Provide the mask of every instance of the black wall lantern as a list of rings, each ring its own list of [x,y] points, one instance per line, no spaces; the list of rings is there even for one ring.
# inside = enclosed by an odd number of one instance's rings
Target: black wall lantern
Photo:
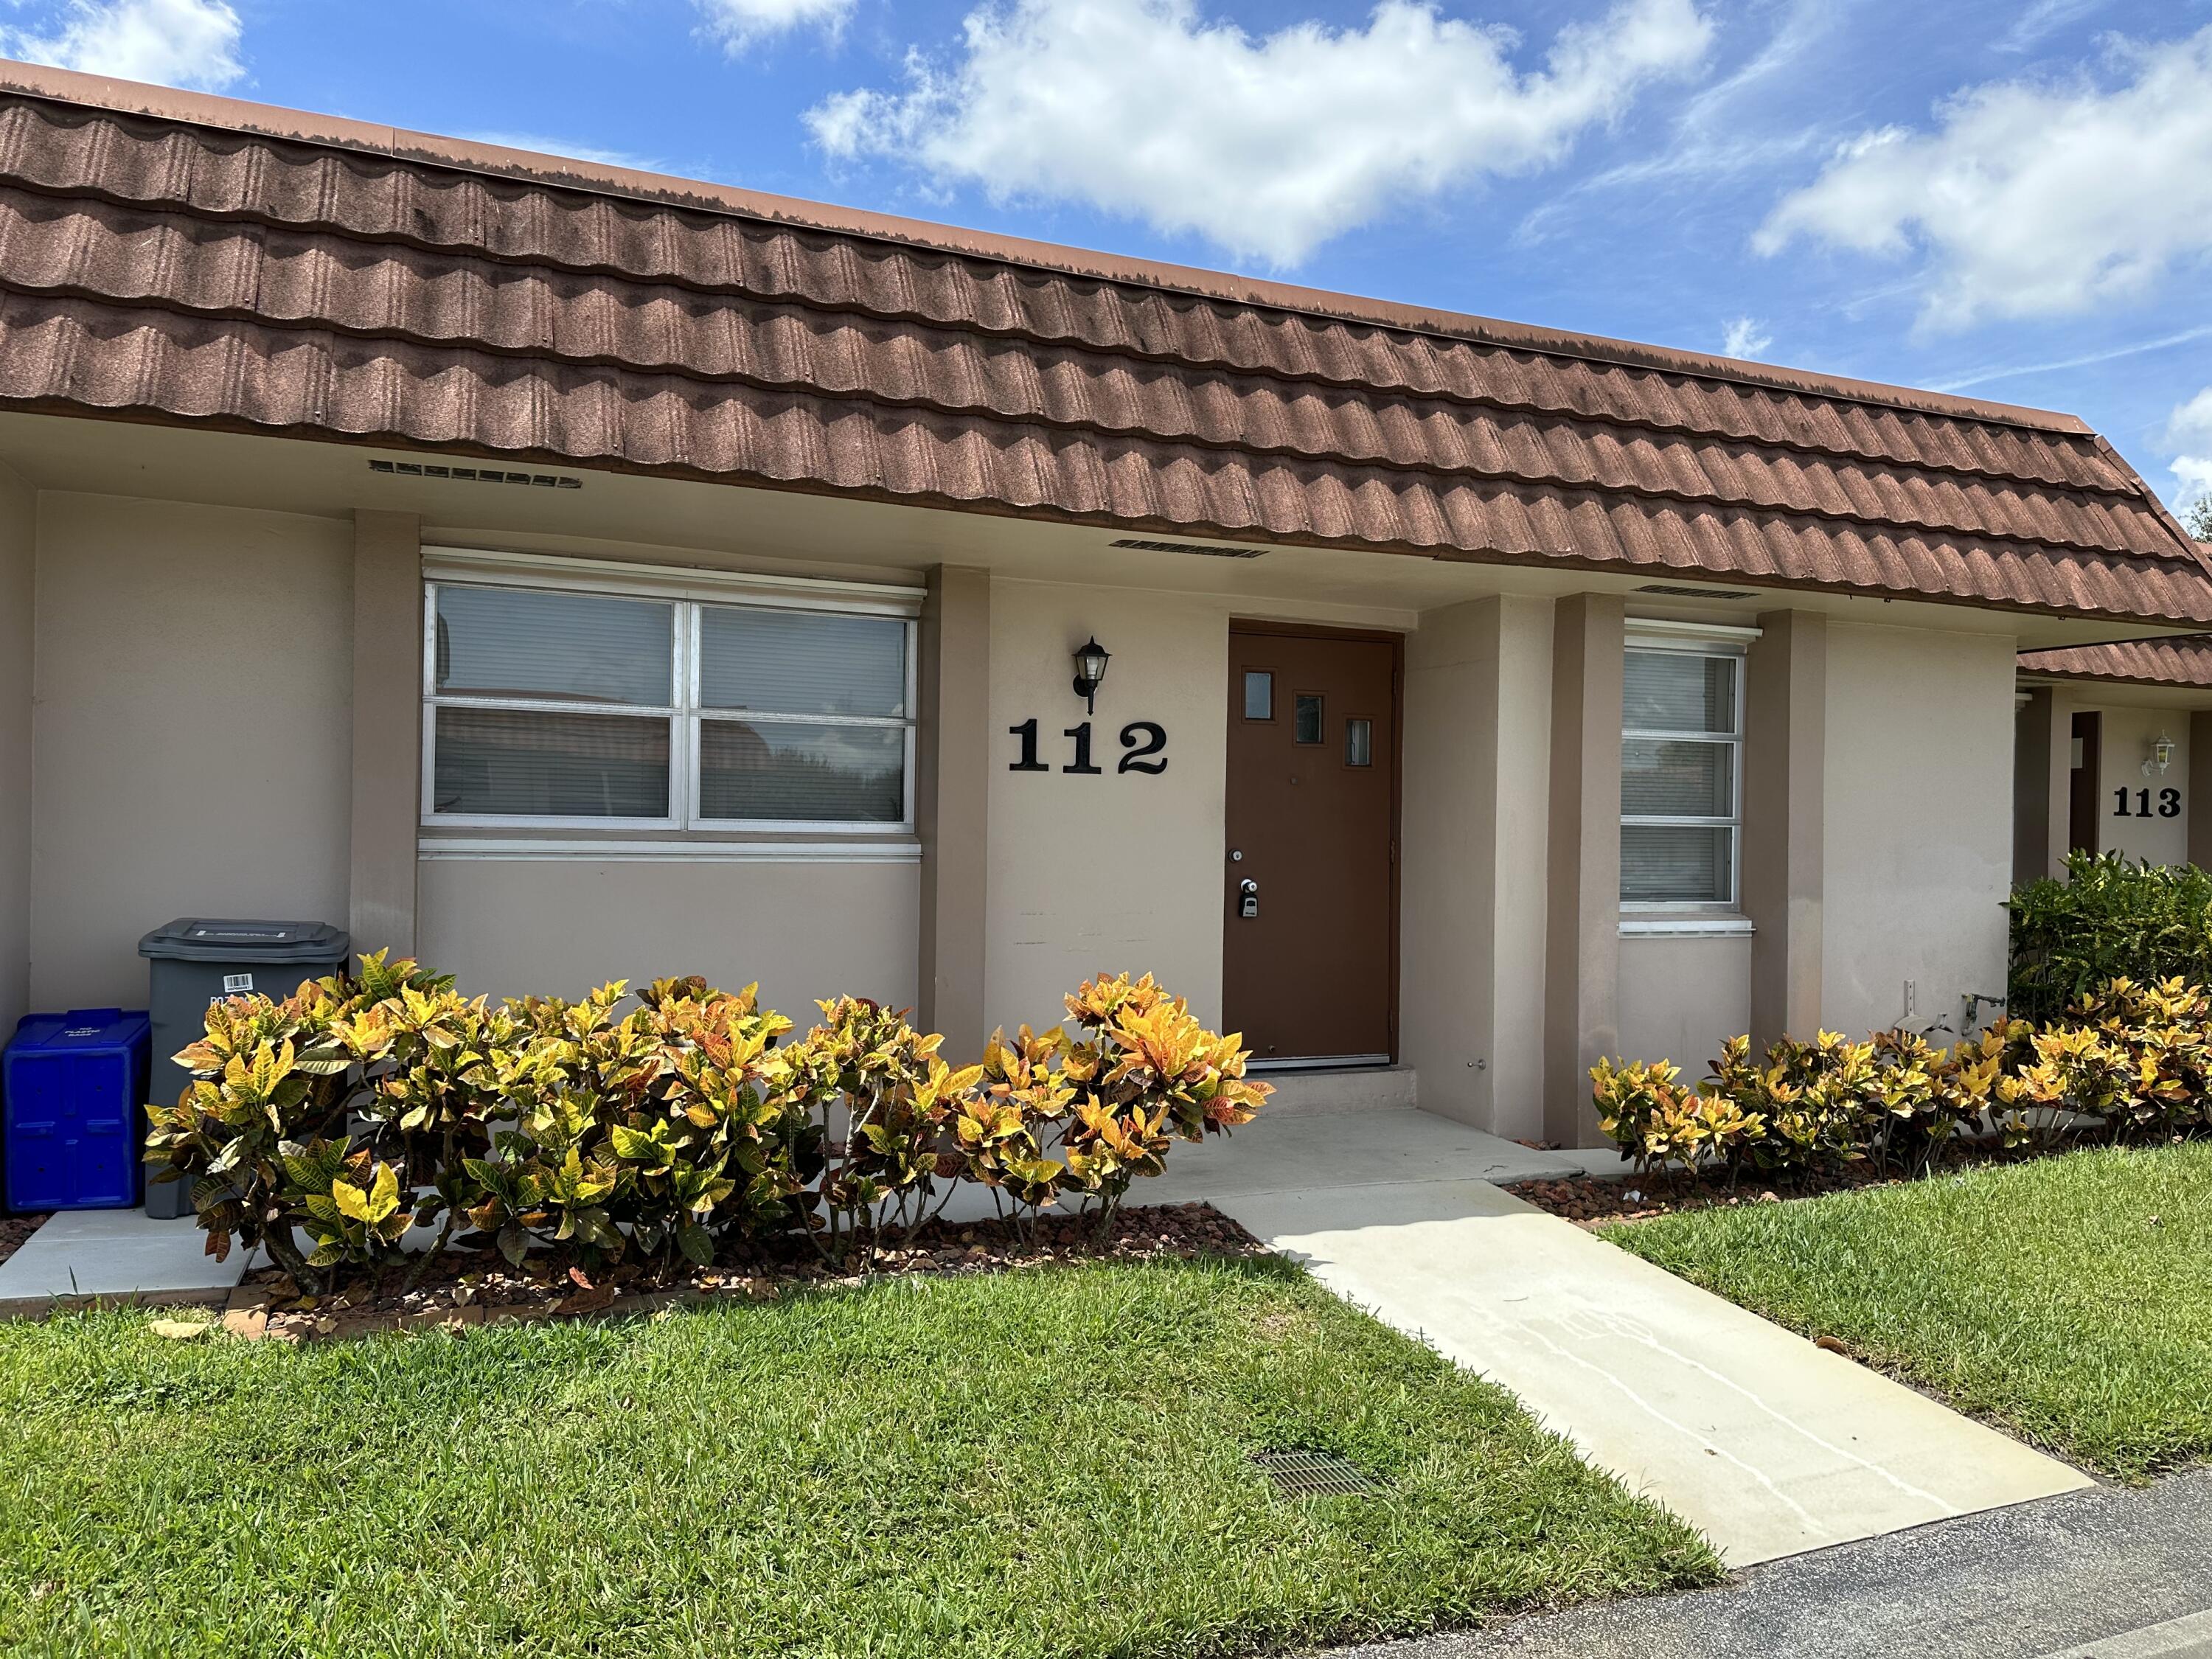
[[[1073,684],[1077,695],[1085,699],[1087,712],[1095,713],[1095,698],[1097,691],[1105,677],[1111,654],[1099,645],[1093,635],[1074,653],[1075,674]]]

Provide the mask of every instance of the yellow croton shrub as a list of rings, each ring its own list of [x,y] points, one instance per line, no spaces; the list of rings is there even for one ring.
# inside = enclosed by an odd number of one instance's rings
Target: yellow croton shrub
[[[634,994],[619,981],[580,999],[463,1000],[448,978],[380,955],[362,958],[358,972],[304,983],[289,998],[239,997],[210,1008],[204,1036],[178,1057],[193,1078],[177,1102],[150,1106],[148,1156],[160,1179],[186,1180],[211,1254],[258,1245],[307,1284],[332,1269],[425,1262],[453,1242],[493,1246],[514,1262],[542,1249],[585,1270],[624,1257],[712,1262],[726,1241],[804,1237],[841,1266],[866,1265],[880,1240],[914,1234],[965,1183],[981,1184],[1022,1230],[1051,1206],[1085,1207],[1108,1223],[1134,1179],[1160,1173],[1170,1146],[1245,1124],[1267,1097],[1237,1037],[1216,1035],[1152,978],[1098,977],[1066,999],[1068,1023],[1042,1034],[995,1035],[978,1064],[956,1066],[898,1010],[859,997],[828,1000],[805,1034],[758,1003],[756,987],[726,993],[696,977],[658,981]]]

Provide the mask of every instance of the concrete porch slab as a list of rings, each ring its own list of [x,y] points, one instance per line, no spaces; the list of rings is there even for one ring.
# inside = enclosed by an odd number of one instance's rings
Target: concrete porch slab
[[[250,1251],[234,1248],[227,1261],[219,1263],[204,1253],[204,1237],[191,1217],[155,1220],[137,1209],[61,1212],[51,1217],[0,1268],[0,1316],[22,1316],[93,1299],[128,1299],[161,1304],[221,1303],[247,1269]]]
[[[2081,1473],[1679,1279],[1477,1178],[1390,1184],[1317,1182],[1303,1190],[1233,1188],[1227,1164],[1205,1195],[1273,1247],[1304,1261],[1329,1288],[1510,1390],[1590,1460],[1702,1528],[1733,1567],[2090,1486]],[[1408,1147],[1435,1144],[1426,1127],[1408,1125]]]
[[[1133,1191],[1132,1203],[1175,1203],[1278,1192],[1443,1182],[1482,1181],[1501,1184],[1581,1175],[1588,1153],[1542,1152],[1419,1109],[1358,1109],[1277,1117],[1264,1108],[1256,1120],[1230,1135],[1173,1147],[1164,1173]]]
[[[1418,1103],[1418,1076],[1411,1067],[1375,1067],[1307,1070],[1273,1070],[1253,1074],[1275,1090],[1265,1109],[1266,1116],[1273,1117],[1365,1110],[1412,1110]]]

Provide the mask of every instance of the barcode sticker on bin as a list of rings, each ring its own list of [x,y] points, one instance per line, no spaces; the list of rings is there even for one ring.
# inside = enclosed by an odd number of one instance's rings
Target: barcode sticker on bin
[[[254,979],[252,974],[231,974],[224,975],[223,983],[225,995],[251,994],[254,989]]]

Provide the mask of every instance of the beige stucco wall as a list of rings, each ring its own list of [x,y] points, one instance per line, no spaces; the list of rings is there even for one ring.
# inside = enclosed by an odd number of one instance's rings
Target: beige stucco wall
[[[1228,602],[1217,598],[1022,581],[994,581],[991,599],[990,836],[985,1012],[988,1026],[1051,1025],[1063,1018],[1060,996],[1099,971],[1151,972],[1212,1024],[1221,1008]],[[1097,776],[1066,775],[1073,744],[1062,733],[1087,717],[1072,690],[1072,651],[1092,635],[1114,654],[1091,720]],[[1116,773],[1122,726],[1144,719],[1165,727],[1167,769],[1158,776]],[[1051,772],[1010,773],[1018,743],[1007,729],[1034,715],[1039,722],[1039,757]]]
[[[2012,837],[2012,757],[2014,665],[2011,641],[1984,636],[1837,623],[1828,632],[1822,1023],[1855,1036],[1896,1024],[1902,1015],[1904,981],[1917,981],[1918,1023],[1956,1019],[1963,993],[2002,993]]]
[[[37,574],[30,990],[40,1007],[143,1003],[147,980],[136,943],[144,932],[179,915],[346,919],[349,827],[351,528],[334,519],[52,492],[40,498]]]
[[[1620,994],[1621,1054],[1636,1060],[1670,1060],[1681,1068],[1686,1083],[1701,1079],[1726,1038],[1747,1032],[1750,1019],[1750,937],[1631,936],[1620,941]]]
[[[575,996],[616,977],[636,982],[696,973],[730,989],[758,981],[763,999],[805,1029],[815,1017],[814,1000],[841,994],[871,997],[905,1008],[915,1001],[919,867],[916,863],[451,859],[423,859],[418,874],[418,939],[422,959],[455,975],[464,993],[499,997],[535,993]]]
[[[1509,1135],[1532,1137],[1541,1132],[1552,602],[1514,598],[1480,600],[1426,612],[1407,643],[1401,949],[1401,1060],[1417,1072],[1423,1109]]]
[[[35,496],[13,472],[0,467],[0,1042],[27,1007],[30,911],[33,778],[33,614],[35,584]]]
[[[2187,710],[2102,705],[2099,844],[2103,850],[2161,864],[2183,864],[2188,860],[2190,717]],[[2142,767],[2150,756],[2152,742],[2162,734],[2172,739],[2175,750],[2165,774],[2145,775]],[[2174,790],[2175,817],[2159,817],[2161,791]],[[2126,789],[2129,816],[2117,814],[2115,792]],[[2143,804],[2138,791],[2148,790],[2151,817],[2142,816],[2136,809]]]

